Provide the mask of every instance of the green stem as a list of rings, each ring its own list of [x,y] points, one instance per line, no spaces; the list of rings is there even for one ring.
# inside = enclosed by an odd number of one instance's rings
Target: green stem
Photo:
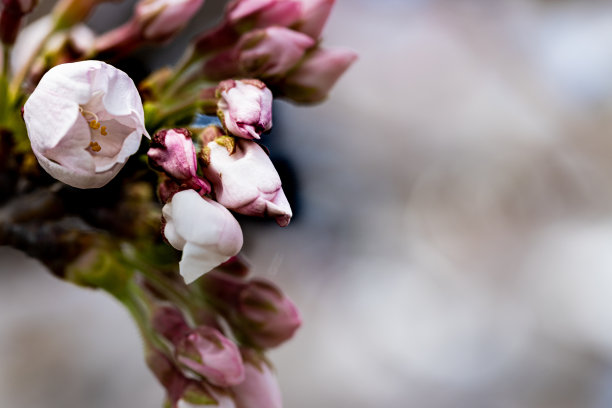
[[[173,86],[176,81],[182,76],[182,74],[200,58],[194,51],[194,49],[192,46],[187,48],[182,56],[174,68],[174,72],[172,77],[166,85],[166,89]]]
[[[2,51],[2,63],[0,67],[0,127],[7,121],[5,119],[9,113],[10,100],[9,95],[8,89],[9,75],[9,63],[10,47],[5,44],[0,44]]]
[[[186,95],[183,100],[167,107],[160,107],[160,103],[152,103],[149,107],[150,111],[146,117],[147,127],[155,131],[156,131],[165,125],[163,124],[173,117],[183,119],[179,116],[187,114],[191,111],[197,110],[199,106],[199,101],[196,93],[195,95]],[[170,122],[175,124],[175,121]]]
[[[153,271],[143,268],[138,270],[152,285],[174,303],[187,310],[191,310],[191,303],[188,298],[177,286],[174,282],[164,277],[156,271]]]
[[[124,305],[137,325],[139,331],[146,346],[155,348],[163,352],[167,355],[172,355],[168,347],[158,336],[151,326],[148,312],[143,304],[146,300],[146,296],[133,280],[127,287],[125,292],[121,294],[115,293],[110,293]]]
[[[178,287],[177,283],[167,278],[156,268],[148,263],[139,256],[135,249],[131,249],[129,253],[123,252],[122,256],[123,260],[133,268],[142,274],[156,289],[162,293],[169,299],[175,303],[188,310],[191,308],[191,303],[187,294],[182,290],[183,288]]]

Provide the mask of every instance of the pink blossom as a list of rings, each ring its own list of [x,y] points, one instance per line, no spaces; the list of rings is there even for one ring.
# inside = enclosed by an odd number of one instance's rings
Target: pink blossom
[[[184,190],[173,195],[171,200],[161,209],[166,223],[163,231],[165,237],[174,248],[183,252],[179,266],[179,270],[186,283],[192,282],[208,271],[229,259],[240,251],[243,241],[242,232],[239,224],[227,209],[220,204],[207,198],[203,198],[193,190]]]
[[[262,148],[254,142],[241,139],[235,139],[235,152],[230,154],[227,148],[214,141],[209,142],[207,146],[210,150],[210,164],[203,169],[205,177],[210,180],[213,185],[217,201],[226,207],[241,214],[256,216],[273,216],[281,227],[288,225],[292,216],[292,211],[283,190],[280,178],[268,156]]]
[[[292,337],[301,325],[301,318],[298,310],[294,303],[279,289],[271,283],[262,279],[252,279],[247,281],[220,271],[214,270],[203,277],[200,284],[206,294],[214,303],[216,308],[226,319],[232,328],[236,332],[249,343],[259,348],[270,348],[278,346]]]
[[[175,348],[175,360],[184,367],[204,377],[207,381],[216,386],[225,387],[238,384],[244,380],[244,369],[241,354],[235,344],[214,327],[202,325],[191,330],[179,309],[172,306],[160,306],[154,311],[152,321],[153,328],[172,343]]]
[[[301,14],[298,22],[292,27],[296,30],[308,35],[314,39],[318,39],[319,38],[333,6],[336,0],[301,0]]]
[[[245,25],[251,28],[261,28],[273,25],[284,26],[288,26],[298,21],[301,14],[301,6],[300,1],[294,0],[236,0],[228,5],[226,13],[226,18],[229,25],[237,26]]]
[[[147,351],[147,364],[160,383],[165,387],[167,400],[163,407],[172,408],[198,408],[203,406],[221,408],[237,408],[231,395],[224,389],[211,386],[203,382],[186,377],[167,356],[160,351],[155,349],[151,349]]]
[[[244,379],[244,368],[240,353],[236,345],[217,330],[207,326],[199,326],[180,338],[176,344],[176,356],[179,363],[202,376],[213,385],[224,387],[240,384]]]
[[[184,184],[199,191],[203,194],[210,192],[210,187],[206,181],[197,176],[197,159],[195,149],[191,137],[191,133],[186,129],[179,129],[162,130],[158,132],[153,136],[151,146],[147,154],[153,167],[161,170],[171,177],[179,184]]]
[[[240,63],[242,71],[255,76],[274,76],[284,74],[296,65],[304,55],[305,51],[314,45],[315,41],[306,35],[283,27],[271,27],[264,29],[251,31],[243,36],[237,46],[242,50],[240,57]]]
[[[324,99],[333,86],[340,77],[356,59],[357,55],[353,51],[337,49],[325,49],[319,48],[310,53],[301,64],[286,77],[278,88],[281,95],[297,102],[306,103],[311,103],[318,102]]]
[[[121,169],[129,157],[137,151],[143,134],[148,135],[145,129],[143,107],[137,90],[132,80],[123,72],[103,62],[97,61],[83,61],[55,66],[45,74],[24,106],[23,115],[33,151],[42,167],[55,178],[74,187],[85,188],[101,187],[110,181]]]
[[[200,8],[203,4],[205,0],[140,0],[136,5],[134,18],[138,23],[142,37],[148,40],[164,40],[171,37],[183,28]]]
[[[141,0],[136,4],[133,17],[122,25],[100,36],[96,42],[96,50],[103,55],[124,55],[149,42],[162,42],[170,39],[187,25],[190,20],[203,4],[204,0]]]
[[[282,399],[280,389],[277,381],[271,369],[264,361],[256,363],[248,361],[245,365],[245,379],[243,383],[233,387],[234,397],[236,408],[282,408]]]
[[[173,306],[160,306],[155,309],[152,316],[152,325],[155,331],[159,332],[164,337],[173,343],[177,342],[191,330],[186,321],[181,311],[177,308]]]
[[[217,93],[220,98],[218,105],[219,115],[224,125],[231,134],[247,139],[259,139],[261,134],[272,127],[272,93],[261,81],[255,80],[228,80],[222,82],[217,89]]]
[[[242,328],[248,336],[251,342],[259,347],[268,348],[275,347],[290,339],[301,325],[301,318],[298,310],[294,303],[280,291],[277,287],[266,281],[253,278],[241,292],[239,298],[239,308],[241,316],[244,321]]]
[[[306,50],[314,46],[315,40],[304,34],[282,27],[270,27],[265,29],[253,30],[243,35],[234,48],[220,53],[205,63],[204,68],[204,74],[212,79],[221,79],[230,76],[260,77],[262,78],[279,76],[285,74],[298,64],[305,54]]]

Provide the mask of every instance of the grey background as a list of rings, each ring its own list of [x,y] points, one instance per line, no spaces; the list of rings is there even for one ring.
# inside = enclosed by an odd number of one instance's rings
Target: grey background
[[[270,354],[277,368],[287,407],[566,408],[607,408],[612,406],[612,307],[612,196],[611,192],[612,6],[605,1],[359,1],[339,0],[324,33],[324,45],[354,48],[361,56],[322,106],[303,108],[280,102],[274,149],[290,157],[300,181],[301,216],[285,230],[265,223],[247,226],[245,251],[257,274],[275,279],[300,306],[305,322],[295,339]],[[109,297],[67,285],[47,275],[37,263],[8,249],[0,248],[0,407],[158,407],[163,393],[143,364],[138,336],[124,311]],[[204,14],[216,7],[208,1]]]

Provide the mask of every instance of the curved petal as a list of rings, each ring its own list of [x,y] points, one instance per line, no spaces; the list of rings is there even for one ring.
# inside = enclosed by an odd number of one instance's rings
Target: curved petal
[[[101,187],[118,172],[130,156],[138,150],[142,134],[146,134],[143,109],[137,89],[131,79],[123,72],[101,61],[83,61],[58,65],[45,74],[24,106],[23,115],[33,150],[42,166],[55,178],[73,186],[81,188]],[[94,120],[102,123],[94,127]]]
[[[25,103],[23,113],[26,126],[33,149],[41,152],[56,147],[75,125],[80,116],[78,103],[57,93],[51,92],[39,86]],[[83,148],[86,148],[89,143],[88,131],[86,139],[83,139]],[[53,109],[49,109],[49,103],[53,103]],[[60,116],[57,112],[61,112]]]
[[[179,264],[180,273],[186,284],[191,283],[207,272],[229,259],[232,256],[219,253],[211,248],[198,245],[187,242],[183,249],[183,252],[181,260]]]
[[[91,188],[98,188],[103,186],[116,176],[123,166],[122,164],[117,164],[107,171],[101,173],[85,172],[70,170],[63,166],[34,151],[34,152],[42,168],[58,180],[63,182],[71,186],[84,189]]]

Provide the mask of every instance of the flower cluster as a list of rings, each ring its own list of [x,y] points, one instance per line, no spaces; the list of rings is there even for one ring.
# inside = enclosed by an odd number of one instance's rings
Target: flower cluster
[[[137,322],[144,341],[148,365],[166,390],[168,408],[208,405],[241,408],[281,408],[280,390],[264,352],[290,339],[301,324],[299,311],[283,292],[271,282],[248,277],[248,267],[238,258],[243,245],[242,227],[234,215],[271,218],[282,228],[290,223],[293,213],[278,173],[264,143],[271,128],[274,97],[304,104],[323,101],[336,81],[357,57],[352,51],[321,48],[321,33],[333,6],[334,0],[231,0],[218,26],[195,37],[176,66],[160,68],[135,84],[132,73],[114,67],[138,47],[170,42],[201,8],[205,0],[138,0],[129,21],[98,36],[84,24],[97,5],[108,0],[58,0],[50,14],[26,25],[27,15],[38,5],[36,0],[2,0],[0,15],[0,245],[12,245],[43,261],[56,276],[76,284],[105,290],[125,306]]]

